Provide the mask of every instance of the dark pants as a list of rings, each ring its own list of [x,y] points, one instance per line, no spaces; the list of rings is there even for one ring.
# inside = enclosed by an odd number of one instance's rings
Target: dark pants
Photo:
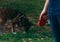
[[[54,34],[56,42],[60,42],[60,15],[57,15],[49,14],[50,24],[51,24],[52,30]]]

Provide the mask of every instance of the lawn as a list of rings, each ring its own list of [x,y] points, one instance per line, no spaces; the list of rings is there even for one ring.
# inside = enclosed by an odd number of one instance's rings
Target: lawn
[[[52,29],[48,27],[50,26],[44,28],[42,27],[38,27],[37,24],[38,19],[41,12],[42,11],[45,0],[0,0],[0,8],[4,8],[8,7],[14,9],[19,10],[23,13],[27,15],[28,19],[34,24],[36,25],[32,26],[29,32],[30,33],[23,34],[25,33],[20,33],[20,32],[16,34],[6,34],[0,35],[0,42],[54,42],[54,39],[52,31],[49,29]]]
[[[0,42],[54,42],[54,39],[52,38],[45,39],[33,38],[34,39],[28,38],[23,38],[18,40],[16,39],[4,40],[2,41],[1,39]]]
[[[20,10],[22,13],[27,14],[28,17],[30,17],[29,20],[33,22],[37,22],[38,17],[43,8],[43,7],[45,0],[0,0],[0,8],[4,7],[5,9],[7,7]]]
[[[15,34],[14,32],[14,34],[10,33],[12,34],[8,33],[0,36],[0,42],[54,42],[54,38],[51,34],[49,37],[48,34],[44,33],[47,35],[43,35],[43,33],[37,35],[36,33],[26,33],[20,32]]]

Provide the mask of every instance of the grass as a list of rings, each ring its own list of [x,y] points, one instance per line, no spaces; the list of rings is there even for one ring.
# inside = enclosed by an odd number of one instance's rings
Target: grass
[[[54,42],[54,37],[52,35],[50,36],[46,33],[44,33],[44,32],[40,34],[34,33],[29,32],[29,33],[18,32],[15,34],[11,34],[13,33],[9,34],[11,33],[4,34],[0,36],[0,42]]]
[[[39,15],[40,15],[41,10],[42,11],[45,0],[0,0],[0,7],[7,7],[20,10],[22,13],[27,14],[28,17],[31,17],[28,19],[32,22],[35,22],[36,23]],[[31,21],[31,19],[32,19],[32,20]]]
[[[45,0],[0,0],[0,8],[4,7],[5,9],[7,7],[20,10],[20,11],[28,16],[30,21],[35,24],[36,22],[37,24],[37,21],[41,12],[42,11]],[[1,36],[0,37],[0,42],[54,42],[54,38],[52,33],[51,32],[47,32],[47,30],[48,29],[44,28],[43,27],[44,31],[43,30],[38,32],[40,33],[37,35],[36,36],[38,29],[39,31],[41,28],[36,26],[35,27],[30,30],[32,31],[28,31],[31,33],[27,34],[20,33],[16,34],[5,34]],[[40,29],[39,29],[39,28],[40,28]]]
[[[1,39],[0,42],[54,42],[54,39],[53,38],[43,39],[45,38],[41,39],[37,38],[30,39],[32,38],[23,38],[18,40],[16,39],[4,40],[2,41]]]
[[[14,33],[8,33],[1,35],[0,36],[0,42],[54,42],[54,38],[52,32],[51,31],[47,31],[46,25],[44,28],[40,27],[40,29],[37,25],[36,27],[32,27],[29,31],[28,33],[23,33],[26,31],[22,31]],[[43,30],[40,30],[41,29]]]
[[[32,13],[30,12],[34,13],[32,12],[36,13],[40,12],[42,9],[45,1],[43,0],[0,0],[0,6],[3,7],[8,7],[20,9],[26,12]]]

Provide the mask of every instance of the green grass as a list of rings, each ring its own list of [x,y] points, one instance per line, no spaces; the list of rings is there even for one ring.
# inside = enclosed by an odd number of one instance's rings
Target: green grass
[[[39,16],[43,8],[43,7],[45,0],[0,0],[0,8],[4,7],[5,9],[7,7],[20,10],[22,13],[27,14],[27,16],[28,16],[30,21],[35,24],[37,23]],[[50,32],[52,31],[48,32],[47,29],[42,27],[42,28],[35,26],[36,27],[32,27],[28,34],[19,33],[17,34],[5,34],[1,36],[0,37],[0,42],[24,42],[22,41],[31,42],[54,42],[53,34]],[[41,32],[40,29],[43,29]],[[38,32],[37,31],[39,31],[39,35]],[[37,34],[38,34],[38,35],[37,36]]]
[[[18,39],[14,38],[13,40],[12,38],[8,40],[0,40],[0,42],[25,42],[23,41],[28,42],[54,42],[54,39],[52,38],[47,38],[49,39],[43,38],[44,39],[36,38],[31,39],[33,38],[26,38]]]
[[[41,11],[42,11],[45,0],[0,0],[0,7],[7,7],[20,10],[22,13],[26,14],[27,14],[27,16],[31,17],[28,19],[32,22],[37,22],[37,20],[39,16]],[[31,21],[31,19],[32,19],[32,20]]]
[[[8,7],[20,9],[26,12],[32,13],[30,12],[34,13],[37,13],[41,11],[43,7],[45,1],[43,0],[0,0],[0,6],[3,7]]]
[[[50,36],[46,33],[44,33],[44,32],[37,35],[37,33],[30,33],[32,32],[27,33],[19,32],[20,33],[12,34],[8,33],[0,36],[0,42],[24,42],[22,41],[29,42],[54,42],[54,37],[52,35]]]

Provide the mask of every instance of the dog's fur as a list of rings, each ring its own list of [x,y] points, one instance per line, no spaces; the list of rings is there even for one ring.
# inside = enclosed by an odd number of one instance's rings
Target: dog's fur
[[[8,19],[12,20],[13,26],[14,29],[15,25],[16,23],[20,28],[21,26],[24,27],[25,31],[28,32],[31,26],[31,25],[27,17],[22,13],[18,10],[16,10],[8,8],[1,8],[0,11],[0,16],[2,17],[0,17],[3,21],[3,24],[6,23],[7,19]]]

